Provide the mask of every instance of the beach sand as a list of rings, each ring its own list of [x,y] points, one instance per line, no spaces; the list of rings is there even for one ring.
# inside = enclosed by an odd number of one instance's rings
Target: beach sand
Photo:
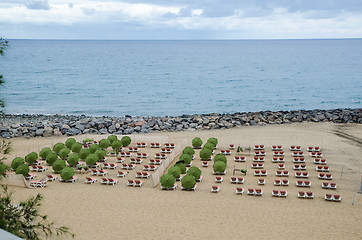
[[[114,186],[104,186],[98,183],[91,185],[85,184],[83,179],[91,174],[76,174],[80,180],[72,184],[57,181],[50,183],[45,189],[31,189],[11,187],[15,192],[13,197],[18,200],[40,193],[44,196],[41,211],[49,215],[49,219],[60,225],[68,226],[76,235],[75,239],[224,239],[361,239],[362,231],[362,194],[356,194],[354,205],[351,204],[355,193],[359,189],[362,171],[362,160],[360,156],[362,144],[362,125],[340,125],[329,123],[304,123],[300,124],[244,127],[222,130],[151,133],[144,136],[158,136],[167,137],[176,144],[186,138],[190,145],[193,138],[198,136],[205,142],[210,137],[216,137],[219,141],[218,149],[227,149],[229,143],[245,147],[263,144],[268,148],[264,168],[268,173],[265,186],[256,185],[258,177],[254,177],[251,167],[253,150],[250,157],[247,152],[243,153],[247,159],[246,163],[238,163],[233,160],[234,153],[228,157],[227,173],[222,183],[215,183],[212,173],[212,164],[206,168],[202,168],[198,153],[192,165],[197,166],[203,171],[203,182],[197,183],[198,189],[194,192],[181,191],[180,186],[174,191],[162,191],[159,186],[152,188],[150,179],[144,180],[145,185],[139,188],[125,186],[127,179],[135,179],[135,172],[142,169],[140,165],[124,178],[119,178],[120,183]],[[337,183],[337,191],[321,189],[322,180],[318,180],[312,157],[306,156],[307,171],[312,185],[310,189],[296,188],[291,152],[288,148],[292,145],[301,145],[306,155],[307,146],[320,146],[333,175],[333,182]],[[8,161],[17,156],[24,156],[30,151],[38,152],[38,148],[61,141],[65,142],[66,137],[52,138],[12,139],[14,150]],[[282,145],[286,154],[286,168],[290,173],[290,185],[286,187],[273,186],[277,164],[271,162],[272,154],[270,145]],[[248,168],[247,176],[235,175],[244,177],[245,181],[243,185],[230,184],[233,167],[240,168]],[[236,187],[263,189],[264,193],[262,197],[235,194]],[[341,194],[342,198],[341,203],[324,201],[325,193]],[[270,195],[273,189],[284,189],[288,191],[288,198],[274,198]],[[314,199],[299,199],[296,194],[301,190],[314,192]],[[220,185],[220,192],[216,194],[209,192],[212,185]],[[116,177],[117,170],[110,170],[108,177]],[[93,139],[98,140],[106,136],[94,135]],[[91,135],[74,137],[81,140]],[[340,181],[342,166],[344,175]],[[111,158],[108,162],[115,162],[115,158]]]

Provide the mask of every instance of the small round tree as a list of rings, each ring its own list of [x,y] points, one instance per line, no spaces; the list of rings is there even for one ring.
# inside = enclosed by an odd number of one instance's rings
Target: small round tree
[[[52,168],[54,172],[58,173],[61,172],[62,169],[66,167],[66,164],[64,160],[60,159],[56,160],[52,165]]]
[[[101,149],[107,149],[110,145],[110,141],[107,139],[102,139],[101,141],[100,139],[99,145]]]
[[[70,152],[69,148],[63,148],[58,154],[61,159],[65,160],[70,153]]]
[[[78,153],[80,154],[78,154],[80,159],[85,160],[86,158],[90,153],[89,149],[83,149]]]
[[[180,163],[175,164],[175,166],[179,167],[181,171],[181,174],[185,174],[186,172],[186,168],[185,164],[184,164],[180,162]]]
[[[122,142],[118,140],[117,140],[113,142],[111,146],[112,146],[112,148],[116,153],[117,154],[118,154],[123,145],[122,146]]]
[[[188,146],[189,147],[185,147],[183,151],[184,154],[187,154],[191,156],[194,155],[195,152],[193,148]]]
[[[203,148],[200,152],[200,158],[205,161],[209,160],[209,159],[212,154],[212,150],[211,150],[207,148]]]
[[[186,174],[188,175],[186,175],[182,178],[181,183],[182,187],[186,189],[187,190],[191,189],[195,186],[196,182],[194,177],[190,175]]]
[[[82,150],[82,144],[77,142],[73,144],[71,150],[73,151],[71,152],[78,153]]]
[[[214,144],[210,142],[211,143],[206,143],[203,148],[207,148],[211,150],[212,151],[215,149],[216,145],[214,145]]]
[[[179,178],[181,174],[181,170],[178,166],[174,166],[172,167],[168,170],[168,174],[170,174],[176,178]]]
[[[126,136],[122,137],[121,141],[124,147],[127,147],[131,142],[131,138],[129,136]]]
[[[98,159],[97,155],[93,154],[89,154],[91,155],[87,156],[86,160],[85,160],[87,165],[90,166],[92,166],[97,163]]]
[[[220,173],[224,172],[226,169],[226,165],[225,163],[221,161],[218,161],[213,164],[213,168],[215,172]]]
[[[118,140],[117,136],[115,135],[109,135],[107,139],[109,140],[110,144],[111,146],[113,142]]]
[[[208,143],[213,143],[216,147],[218,143],[218,140],[215,138],[212,137],[207,140]]]
[[[217,154],[216,154],[214,158],[214,162],[221,161],[225,163],[226,165],[227,163],[227,159],[225,155],[223,154],[219,154],[221,153]]]
[[[200,148],[203,142],[201,139],[202,138],[196,137],[192,140],[192,143],[193,147],[198,149],[199,148]]]
[[[61,149],[65,148],[65,145],[62,143],[56,143],[53,147],[53,151],[58,154],[59,153]]]
[[[51,149],[48,147],[44,147],[39,153],[39,155],[43,160],[46,159],[47,155],[51,152]]]
[[[76,140],[73,138],[68,138],[65,143],[65,146],[69,149],[71,149],[74,143],[76,143]]]
[[[192,176],[196,179],[199,179],[202,173],[202,171],[198,168],[194,166],[192,168],[191,166],[187,172],[187,175],[191,175]]]
[[[46,159],[46,161],[48,165],[52,165],[58,158],[57,154],[53,152],[52,152],[49,154],[48,155]]]
[[[92,154],[96,152],[96,151],[100,149],[99,145],[97,144],[92,144],[89,148],[90,153]]]
[[[28,175],[29,171],[29,166],[25,164],[22,164],[18,166],[16,170],[16,174],[20,174],[24,175],[24,177]]]
[[[74,175],[75,174],[75,170],[73,168],[69,167],[66,167],[62,169],[60,175],[63,180],[67,180],[71,179]]]
[[[179,158],[180,161],[184,161],[185,166],[186,165],[190,164],[192,160],[192,156],[191,156],[187,154],[181,154]]]
[[[74,166],[78,163],[79,159],[79,158],[78,154],[74,153],[73,153],[69,155],[67,159],[68,164],[72,166]]]
[[[174,184],[176,180],[174,176],[170,174],[166,174],[162,176],[160,180],[161,184],[161,186],[165,188],[169,188],[173,187]]]
[[[19,157],[17,157],[13,159],[11,164],[11,168],[14,170],[16,170],[19,165],[24,164],[24,159]]]
[[[7,170],[7,167],[4,163],[0,162],[0,175],[3,176],[5,175],[5,171]]]
[[[106,155],[106,151],[104,150],[97,150],[94,154],[97,156],[98,160],[102,160]]]
[[[29,153],[25,158],[25,161],[30,165],[34,163],[38,158],[38,154],[34,152]]]

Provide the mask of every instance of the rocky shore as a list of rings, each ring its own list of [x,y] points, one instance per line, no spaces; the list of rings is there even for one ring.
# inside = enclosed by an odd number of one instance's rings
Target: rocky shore
[[[28,138],[45,136],[44,137],[67,135],[70,136],[82,134],[126,134],[145,133],[161,131],[205,130],[212,129],[224,129],[243,126],[247,126],[273,124],[288,124],[296,122],[329,122],[345,124],[350,123],[362,124],[362,108],[358,109],[309,110],[285,111],[272,112],[268,111],[243,113],[221,114],[184,115],[175,117],[134,117],[126,115],[125,117],[91,117],[82,115],[78,116],[72,115],[30,115],[26,114],[20,115],[2,115],[0,125],[0,136],[3,138],[9,138],[23,136]]]

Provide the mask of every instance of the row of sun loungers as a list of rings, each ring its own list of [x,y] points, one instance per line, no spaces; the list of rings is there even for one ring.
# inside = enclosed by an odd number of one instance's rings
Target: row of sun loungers
[[[286,190],[273,190],[272,192],[272,196],[275,197],[287,197],[288,194]]]
[[[143,168],[144,171],[156,171],[157,169],[158,168],[154,165],[144,165]]]
[[[101,184],[110,185],[114,185],[118,183],[118,179],[106,178],[102,178],[100,182]]]
[[[47,186],[48,180],[48,178],[46,177],[42,179],[37,181],[32,181],[29,183],[31,187],[38,187],[45,188],[43,187]]]
[[[262,163],[252,163],[251,166],[253,169],[260,169],[264,168],[264,164]]]
[[[150,173],[144,172],[136,172],[136,178],[149,178],[150,177]]]
[[[325,194],[325,200],[330,201],[340,202],[341,200],[341,196],[336,194],[336,195],[329,194]]]
[[[267,176],[267,171],[265,170],[255,170],[254,172],[254,176]]]
[[[108,171],[106,170],[101,170],[93,169],[89,172],[91,172],[91,175],[95,176],[93,175],[100,176],[104,176],[108,174]]]
[[[298,194],[298,198],[303,198],[312,199],[314,198],[314,194],[313,192],[309,192],[299,191]]]
[[[103,163],[103,168],[110,169],[116,169],[118,165],[117,164],[109,163]]]
[[[326,173],[328,174],[323,173],[319,173],[318,176],[319,179],[330,180],[332,180],[332,174]]]
[[[143,183],[143,181],[139,180],[128,180],[127,182],[127,186],[136,187],[141,187]]]
[[[249,188],[247,193],[248,195],[261,196],[263,195],[263,191],[264,190],[260,189]]]
[[[296,182],[296,186],[299,187],[311,187],[311,182],[309,181],[303,181],[299,180]]]
[[[298,178],[308,178],[309,176],[308,172],[295,172],[295,177]]]
[[[326,159],[315,158],[314,161],[315,164],[325,165],[326,163]]]
[[[231,177],[230,180],[231,183],[234,184],[243,184],[244,182],[244,178],[240,177]],[[215,182],[218,182],[216,181],[218,177],[216,177]]]
[[[186,189],[182,186],[181,185],[181,190],[190,191],[195,191],[197,189],[197,185],[196,184],[190,189]]]
[[[136,165],[134,164],[122,164],[121,168],[124,169],[128,170],[132,170],[135,169]]]
[[[326,189],[330,189],[335,190],[337,189],[337,185],[336,183],[324,182],[322,184],[322,188]]]
[[[163,153],[156,153],[155,156],[156,159],[166,159],[167,157],[167,155]]]
[[[39,172],[43,172],[47,170],[49,168],[45,166],[41,166],[33,165],[30,167],[30,171]]]
[[[161,148],[161,153],[165,153],[168,154],[172,153],[172,149],[168,148]]]
[[[289,180],[287,179],[275,179],[274,181],[274,185],[277,186],[288,186],[289,184]]]
[[[163,161],[160,159],[150,159],[149,162],[151,164],[158,165],[162,164]]]
[[[130,160],[130,164],[140,164],[144,161],[142,159],[138,158],[131,158]]]
[[[321,152],[311,152],[310,155],[312,157],[322,157],[323,156]]]
[[[330,168],[329,170],[329,166],[324,166],[318,165],[316,168],[317,171],[320,172],[329,172]]]

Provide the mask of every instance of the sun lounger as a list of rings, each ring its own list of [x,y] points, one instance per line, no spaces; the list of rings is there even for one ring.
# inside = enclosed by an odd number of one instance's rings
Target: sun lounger
[[[85,183],[90,184],[92,184],[96,182],[98,180],[96,178],[86,177]]]
[[[220,187],[218,186],[212,186],[211,188],[211,192],[214,193],[218,193],[220,189]]]
[[[119,163],[125,162],[124,161],[125,159],[121,157],[117,157],[117,158],[116,162]]]
[[[341,196],[339,195],[333,195],[333,201],[338,202],[342,201],[341,200]]]
[[[162,186],[161,187],[162,190],[175,190],[177,187],[177,183],[175,183],[172,187],[168,188],[166,188]]]
[[[230,181],[232,184],[236,184],[237,182],[237,177],[232,177],[231,176]]]
[[[104,170],[99,170],[98,172],[98,176],[104,176],[108,174],[108,171]]]
[[[314,198],[314,193],[312,192],[306,192],[306,194],[305,198],[312,199]]]
[[[280,190],[280,197],[287,197],[288,194],[286,190]]]
[[[108,178],[101,178],[100,184],[104,184],[107,185],[109,182]]]
[[[302,172],[302,178],[308,178],[309,176],[308,172]]]
[[[216,184],[217,183],[221,183],[223,181],[223,177],[219,176],[216,176],[215,179]]]
[[[118,183],[118,179],[116,179],[108,178],[108,183],[106,184],[110,185],[114,185]]]
[[[43,188],[47,186],[48,181],[46,177],[42,179],[37,181],[32,181],[30,182],[30,186],[35,187],[39,187]]]
[[[289,180],[287,179],[283,179],[282,182],[282,186],[288,186],[289,184]]]
[[[281,163],[278,164],[278,169],[282,170],[285,169],[285,164]]]
[[[135,187],[141,187],[143,183],[143,181],[139,180],[135,180],[134,188]]]
[[[272,196],[275,197],[279,197],[280,195],[280,191],[278,190],[272,190]]]
[[[55,175],[46,175],[47,180],[50,181],[55,181],[57,178],[57,176]]]
[[[255,195],[255,189],[251,188],[249,188],[247,194],[250,195]]]
[[[209,163],[210,162],[204,161],[202,163],[202,167],[208,167]]]
[[[135,181],[133,180],[128,180],[127,182],[127,186],[132,186],[132,188],[135,184]]]
[[[244,182],[244,178],[242,177],[238,177],[236,183],[239,184],[243,184]]]
[[[235,145],[233,144],[229,144],[229,149],[231,150],[235,149]]]
[[[108,169],[110,165],[109,163],[103,163],[103,168]]]
[[[262,196],[263,194],[263,190],[261,189],[255,189],[255,196]]]
[[[275,187],[276,186],[280,186],[282,183],[281,179],[275,179],[274,182]]]
[[[261,179],[260,177],[260,180],[259,178],[257,183],[260,185],[265,185],[265,179]]]
[[[298,194],[298,198],[305,198],[306,197],[306,193],[303,191],[299,191]]]
[[[329,173],[325,175],[325,179],[328,180],[332,180],[332,174],[329,174]]]
[[[32,180],[38,175],[34,174],[29,174],[24,178],[27,180]]]
[[[194,180],[197,182],[201,182],[203,178],[202,175],[197,179]]]
[[[261,171],[259,170],[255,170],[254,172],[254,176],[261,176]]]
[[[100,170],[95,169],[91,169],[90,171],[91,175],[98,175],[99,171]]]
[[[238,188],[240,187],[236,188],[236,194],[238,194],[242,195],[244,192],[244,188]]]
[[[325,194],[325,200],[329,201],[333,201],[333,195],[331,194]]]
[[[122,171],[118,171],[117,176],[120,177],[125,177],[128,173],[129,172]]]

